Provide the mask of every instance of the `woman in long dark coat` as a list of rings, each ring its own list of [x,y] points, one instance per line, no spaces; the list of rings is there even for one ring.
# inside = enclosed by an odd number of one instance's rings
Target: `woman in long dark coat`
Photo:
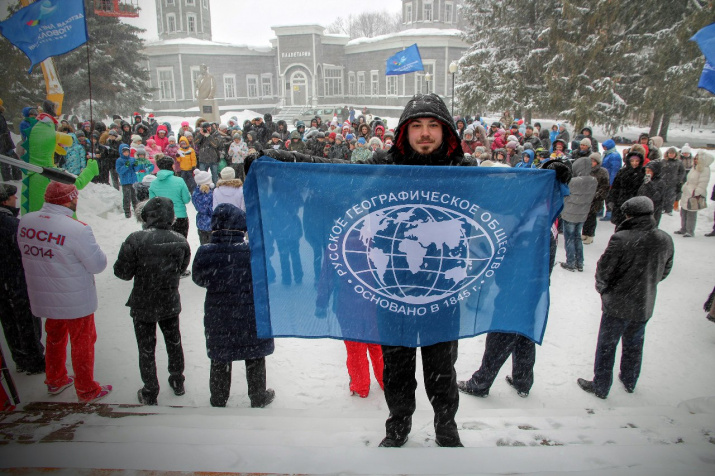
[[[245,240],[246,224],[246,213],[231,204],[220,204],[213,210],[211,242],[199,248],[193,261],[192,278],[197,285],[207,288],[204,319],[207,353],[211,360],[210,379],[211,406],[224,407],[230,395],[232,362],[238,360],[245,360],[249,397],[252,407],[264,407],[273,401],[275,394],[273,389],[266,389],[266,376],[265,357],[274,352],[274,339],[258,339],[257,334],[253,296],[249,246]]]
[[[644,182],[645,171],[643,166],[644,160],[644,156],[641,152],[632,151],[627,154],[626,158],[627,166],[619,170],[614,180],[609,194],[607,200],[608,208],[612,210],[611,222],[617,226],[621,224],[626,218],[621,209],[621,205],[631,198],[637,196],[639,188]]]

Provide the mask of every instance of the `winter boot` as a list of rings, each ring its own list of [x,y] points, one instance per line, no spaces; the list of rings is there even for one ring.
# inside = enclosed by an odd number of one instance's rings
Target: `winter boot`
[[[588,381],[584,379],[580,378],[576,381],[581,389],[588,393],[591,393],[601,399],[605,399],[608,397],[605,395],[600,395],[596,393],[594,386],[593,381]]]
[[[274,400],[275,396],[275,391],[272,389],[266,389],[264,395],[260,398],[253,399],[251,402],[251,408],[263,408],[270,404]]]

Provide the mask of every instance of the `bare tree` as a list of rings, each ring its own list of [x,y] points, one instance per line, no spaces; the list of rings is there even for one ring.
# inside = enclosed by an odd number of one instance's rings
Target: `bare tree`
[[[335,33],[346,34],[352,39],[364,37],[373,37],[395,32],[401,30],[401,13],[380,12],[364,12],[356,16],[349,15],[347,18],[339,17],[326,28],[329,33]]]

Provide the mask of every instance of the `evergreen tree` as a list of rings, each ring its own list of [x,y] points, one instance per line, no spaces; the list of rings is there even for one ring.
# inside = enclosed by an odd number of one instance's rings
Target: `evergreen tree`
[[[41,66],[37,65],[31,74],[27,74],[31,63],[23,52],[14,46],[4,37],[0,34],[0,49],[3,53],[0,63],[0,78],[2,78],[2,86],[0,90],[0,95],[6,109],[5,116],[7,120],[15,125],[15,132],[19,133],[18,125],[22,120],[22,107],[39,105],[46,95]],[[8,17],[18,10],[19,6],[8,8]]]
[[[151,93],[147,86],[149,82],[149,74],[145,67],[147,59],[141,52],[144,42],[138,35],[142,30],[122,22],[117,18],[94,15],[93,1],[85,0],[87,16],[87,24],[90,40],[87,44],[69,53],[56,58],[57,71],[65,92],[63,112],[72,113],[82,118],[89,118],[89,82],[91,74],[91,84],[94,118],[100,118],[114,114],[127,115],[142,108]],[[87,67],[87,49],[89,49],[89,74]]]
[[[550,31],[557,23],[560,3],[555,0],[544,0],[540,2],[523,2],[516,0],[466,0],[460,9],[469,29],[464,36],[465,40],[472,45],[460,62],[460,84],[456,91],[464,110],[507,110],[530,121],[532,110],[542,110],[547,101],[544,92],[544,65],[550,58],[548,41]]]

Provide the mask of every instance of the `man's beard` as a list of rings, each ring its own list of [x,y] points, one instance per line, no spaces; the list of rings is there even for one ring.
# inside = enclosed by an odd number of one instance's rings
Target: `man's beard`
[[[431,153],[425,154],[421,154],[408,145],[407,144],[405,152],[402,156],[402,158],[399,162],[406,165],[448,165],[449,161],[447,155],[447,144],[443,141],[441,145]]]

